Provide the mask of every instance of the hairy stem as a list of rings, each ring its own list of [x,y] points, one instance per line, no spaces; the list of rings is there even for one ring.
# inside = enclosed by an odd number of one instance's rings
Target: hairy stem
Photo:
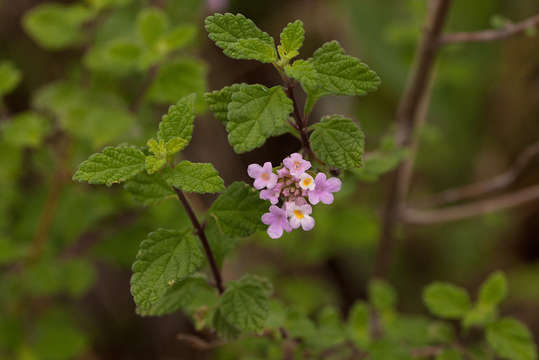
[[[180,201],[184,207],[190,219],[195,230],[196,234],[199,238],[204,248],[215,282],[215,284],[220,294],[224,293],[224,288],[221,275],[206,236],[204,228],[199,221],[194,211],[189,202],[182,191],[178,187],[173,187]]]

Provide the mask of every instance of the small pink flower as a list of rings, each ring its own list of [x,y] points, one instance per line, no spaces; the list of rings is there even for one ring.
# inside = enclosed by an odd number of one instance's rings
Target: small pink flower
[[[307,160],[303,160],[302,156],[298,153],[294,153],[289,156],[283,160],[283,164],[290,170],[290,174],[298,178],[307,170],[311,167],[311,163]]]
[[[289,218],[290,224],[293,229],[297,229],[301,226],[303,230],[308,231],[314,227],[315,223],[314,219],[310,215],[312,212],[312,207],[307,204],[299,205],[292,202],[287,203],[286,211]]]
[[[292,229],[287,217],[287,212],[284,210],[274,205],[269,207],[269,212],[262,215],[261,219],[264,224],[269,225],[267,232],[270,237],[274,239],[280,238],[283,234],[283,230],[289,233]]]
[[[319,204],[317,203],[321,202],[325,204],[330,204],[334,202],[334,197],[332,193],[340,191],[341,187],[341,183],[340,179],[333,177],[326,180],[326,175],[323,173],[317,173],[315,180],[315,186],[314,190],[309,191],[308,194],[309,202],[314,205]]]
[[[282,186],[282,184],[281,183],[277,183],[272,189],[265,189],[260,191],[260,199],[267,200],[269,200],[274,206],[278,202]]]
[[[308,173],[304,173],[300,176],[299,180],[299,184],[300,188],[304,190],[308,190],[313,191],[315,188],[315,182],[311,175],[307,174]]]
[[[278,178],[282,178],[286,176],[290,175],[289,170],[285,167],[280,168],[282,169],[277,170],[277,175],[280,177]]]
[[[269,162],[265,162],[263,167],[257,164],[250,164],[248,167],[248,174],[251,178],[255,179],[254,183],[254,187],[259,190],[265,187],[269,189],[273,188],[276,184],[278,179],[277,175],[273,173],[272,168],[272,164]]]

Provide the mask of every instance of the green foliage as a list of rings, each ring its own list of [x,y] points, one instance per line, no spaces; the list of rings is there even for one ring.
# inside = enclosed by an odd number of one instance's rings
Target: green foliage
[[[453,319],[462,318],[467,311],[471,308],[470,299],[466,290],[448,283],[436,282],[426,287],[423,293],[423,299],[427,307],[431,313],[442,318]]]
[[[147,239],[143,240],[140,245],[140,250],[133,265],[133,274],[131,280],[131,292],[137,307],[137,314],[152,314],[160,310],[156,307],[170,287],[192,274],[202,266],[203,256],[196,239],[192,234],[192,230],[189,228],[181,231],[161,229],[149,234]]]
[[[232,95],[240,89],[244,84],[233,84],[233,85],[225,87],[220,90],[216,90],[212,92],[204,94],[204,98],[209,108],[217,119],[221,121],[225,126],[228,121],[228,107],[232,99]]]
[[[159,174],[148,174],[145,172],[141,172],[126,182],[124,186],[125,190],[131,194],[135,200],[142,202],[145,206],[155,205],[167,198],[175,196],[174,192],[164,178]]]
[[[350,311],[348,322],[348,329],[350,338],[361,348],[365,348],[369,345],[371,341],[370,326],[371,321],[369,307],[367,303],[361,302],[356,302]]]
[[[271,63],[277,60],[274,41],[272,37],[258,28],[252,21],[241,14],[234,15],[229,13],[224,14],[217,14],[207,17],[205,21],[205,25],[209,38],[214,41],[216,45],[222,49],[224,54],[232,58],[257,60],[264,63]]]
[[[162,9],[153,7],[144,9],[138,14],[137,25],[138,34],[147,47],[153,47],[161,36],[164,34],[169,26],[167,15]]]
[[[314,130],[310,137],[311,146],[316,155],[323,161],[329,165],[344,169],[350,169],[362,167],[363,161],[362,159],[364,150],[364,135],[359,126],[351,120],[339,115],[325,116],[319,123],[313,125]]]
[[[27,33],[41,46],[50,50],[56,50],[79,44],[84,40],[84,35],[82,29],[82,25],[92,19],[95,15],[94,11],[80,4],[66,5],[58,3],[45,3],[34,8],[25,14],[23,21],[23,25]]]
[[[265,229],[265,227],[260,220],[261,215],[266,211],[267,207],[264,201],[260,200],[258,194],[253,188],[242,182],[234,182],[217,198],[208,211],[208,215],[215,219],[220,230],[225,234],[232,237],[237,236],[245,237],[250,235],[257,231]]]
[[[124,6],[132,2],[132,0],[86,0],[91,6],[99,10],[102,9],[106,8],[110,8]]]
[[[385,281],[381,279],[373,279],[369,284],[368,290],[370,303],[379,311],[384,311],[393,309],[396,305],[397,297],[395,289],[391,285]]]
[[[525,325],[515,319],[509,318],[503,318],[487,327],[486,337],[489,344],[495,351],[497,355],[505,359],[516,360],[533,360],[537,359],[537,350],[530,332]]]
[[[503,301],[507,294],[507,280],[504,274],[500,270],[490,275],[488,279],[483,283],[480,289],[478,301],[482,304],[494,306],[498,305],[502,301]]]
[[[436,356],[436,360],[458,360],[462,359],[462,357],[459,351],[455,349],[446,349]]]
[[[144,170],[145,166],[145,155],[138,148],[131,146],[123,145],[121,146],[104,148],[103,152],[95,154],[81,164],[73,176],[73,180],[82,181],[86,181],[91,184],[103,184],[110,186],[115,183],[119,183],[128,180]]]
[[[278,52],[280,57],[286,59],[287,61],[299,55],[299,49],[302,47],[305,36],[305,31],[303,27],[303,21],[297,20],[292,23],[289,23],[283,30],[280,35],[280,44],[278,47]]]
[[[383,150],[379,152],[369,153],[363,160],[364,165],[360,168],[353,169],[353,174],[358,177],[361,181],[370,182],[374,182],[378,180],[380,176],[392,170],[398,166],[402,160],[407,157],[408,151],[405,149],[394,148],[394,149]]]
[[[223,191],[225,189],[224,182],[212,164],[206,163],[194,163],[187,161],[182,161],[173,169],[167,172],[166,179],[167,183],[184,191],[200,193],[215,193]]]
[[[216,221],[213,217],[207,219],[205,231],[213,254],[216,261],[217,265],[221,268],[225,258],[231,251],[235,249],[239,242],[239,237],[227,235],[221,231]]]
[[[308,96],[305,106],[306,113],[310,112],[315,103],[320,97],[328,95],[365,95],[378,89],[381,81],[377,74],[366,65],[355,58],[345,54],[338,42],[334,41],[323,44],[314,54],[313,57],[307,60],[297,60],[292,65],[288,65],[285,69],[287,75],[299,81],[306,92]]]
[[[0,61],[0,98],[6,94],[10,92],[17,87],[21,80],[22,76],[21,72],[17,69],[15,65],[9,61]]]
[[[16,115],[3,127],[2,131],[4,140],[9,144],[16,147],[38,147],[50,131],[50,124],[47,118],[34,112],[27,112]]]
[[[194,113],[194,105],[196,97],[194,94],[186,96],[178,100],[176,104],[169,107],[167,114],[162,117],[157,134],[157,141],[163,141],[168,149],[167,154],[170,155],[182,149],[182,147],[171,146],[174,144],[178,144],[178,139],[185,140],[185,146],[191,141],[195,114]]]

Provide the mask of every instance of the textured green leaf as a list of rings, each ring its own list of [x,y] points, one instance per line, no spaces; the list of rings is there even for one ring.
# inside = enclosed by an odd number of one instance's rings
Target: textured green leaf
[[[232,94],[239,90],[243,84],[233,84],[233,85],[225,87],[220,90],[216,90],[212,92],[206,93],[204,94],[204,98],[209,107],[210,111],[213,112],[214,116],[224,124],[225,126],[228,121],[228,106],[232,100]]]
[[[327,95],[363,95],[377,90],[380,84],[380,79],[376,73],[358,59],[345,54],[345,52],[337,41],[333,41],[324,44],[314,53],[313,57],[307,60],[298,60],[285,68],[287,75],[298,80],[308,95],[306,106],[306,113],[310,112],[315,102],[321,97]]]
[[[241,334],[241,330],[232,325],[223,315],[222,310],[218,308],[214,313],[212,319],[212,326],[217,332],[220,337],[226,340],[232,340],[238,338]]]
[[[296,19],[296,21],[287,25],[283,30],[280,35],[280,44],[278,48],[281,58],[291,59],[299,54],[299,50],[303,44],[305,31],[303,27],[302,21]]]
[[[246,275],[239,280],[228,282],[226,291],[222,294],[220,309],[222,315],[227,322],[238,329],[245,331],[258,331],[262,330],[268,315],[269,305],[269,296],[272,290],[270,285],[266,279],[250,275]]]
[[[436,360],[460,360],[463,358],[462,357],[459,351],[455,349],[446,349],[436,356]]]
[[[423,293],[423,298],[424,302],[431,313],[442,318],[455,319],[462,318],[467,311],[471,308],[470,299],[466,290],[448,283],[435,282],[426,287]]]
[[[268,64],[277,60],[274,41],[270,35],[260,30],[252,21],[241,14],[234,15],[229,13],[225,14],[217,14],[207,17],[205,21],[205,25],[209,38],[215,42],[217,46],[223,49],[223,53],[232,58],[257,60]]]
[[[175,195],[171,188],[161,174],[154,174],[150,175],[145,172],[141,172],[126,182],[124,188],[132,195],[134,199],[141,202],[147,206],[156,204],[165,199]]]
[[[251,85],[241,84],[239,90],[232,93],[232,100],[229,104],[228,109],[228,117],[227,130],[229,133],[229,141],[233,146],[235,151],[238,153],[246,152],[260,146],[265,142],[266,138],[272,135],[276,128],[280,127],[288,118],[293,109],[292,101],[288,98],[281,86],[276,86],[269,89],[261,85]]]
[[[182,161],[174,168],[167,172],[166,176],[166,180],[169,185],[176,187],[184,191],[200,193],[214,193],[223,191],[225,189],[224,182],[212,164],[208,163],[194,163],[187,161]]]
[[[14,64],[9,61],[0,61],[0,97],[10,92],[17,87],[21,80],[22,76],[21,72],[16,68]]]
[[[138,35],[147,47],[153,47],[161,36],[163,36],[167,30],[169,26],[167,15],[162,9],[154,7],[148,7],[150,8],[145,8],[139,12],[137,19],[137,27]]]
[[[137,307],[137,313],[144,314],[150,312],[171,286],[175,283],[184,279],[199,269],[203,263],[203,254],[190,228],[182,231],[161,229],[149,234],[147,239],[143,240],[140,245],[140,249],[132,268],[133,272],[131,279],[131,292]]]
[[[167,104],[176,102],[179,99],[193,93],[201,96],[206,89],[206,76],[207,72],[206,65],[198,60],[190,59],[179,59],[160,67],[148,95],[150,100],[156,103],[162,103]]]
[[[502,271],[498,271],[489,276],[489,277],[482,285],[479,292],[479,296],[478,300],[480,304],[490,305],[494,306],[499,304],[507,295],[507,280],[505,276]]]
[[[25,14],[23,21],[23,25],[27,33],[41,46],[48,49],[59,49],[78,44],[83,40],[83,36],[82,25],[89,20],[95,15],[94,11],[80,4],[69,5],[65,5],[58,3],[46,3],[35,7]]]
[[[325,116],[320,122],[313,125],[314,130],[310,137],[311,146],[316,155],[323,161],[328,164],[343,169],[351,169],[361,167],[363,163],[362,159],[364,150],[364,135],[360,127],[351,120],[339,115]]]
[[[231,236],[238,236],[243,237],[248,236],[257,231],[265,229],[265,225],[261,222],[261,216],[267,209],[267,204],[259,198],[259,194],[253,188],[242,182],[233,182],[216,200],[208,211],[209,215],[214,217],[219,227],[224,234]]]
[[[533,360],[537,359],[537,350],[531,334],[527,327],[518,320],[511,318],[504,318],[488,326],[486,333],[487,340],[491,347],[495,350],[496,354],[505,359],[516,360]]]
[[[381,279],[373,279],[369,284],[368,290],[370,303],[379,311],[383,311],[392,309],[396,306],[397,296],[395,289],[387,282]]]
[[[86,181],[91,184],[104,184],[108,186],[128,180],[145,169],[145,155],[138,148],[130,146],[119,146],[117,147],[108,147],[104,148],[103,152],[95,154],[81,164],[73,177],[73,180],[82,181]]]
[[[20,147],[35,147],[39,146],[50,131],[51,127],[48,119],[34,112],[26,112],[13,117],[3,128],[3,136],[5,141],[13,146]]]
[[[194,109],[194,105],[196,96],[195,93],[180,99],[176,104],[169,107],[167,114],[162,117],[157,134],[158,140],[162,140],[166,143],[173,139],[180,138],[186,140],[188,144],[192,137],[194,118],[195,118]]]
[[[153,174],[157,172],[163,168],[166,164],[167,160],[166,157],[150,155],[145,158],[145,168],[148,174]]]

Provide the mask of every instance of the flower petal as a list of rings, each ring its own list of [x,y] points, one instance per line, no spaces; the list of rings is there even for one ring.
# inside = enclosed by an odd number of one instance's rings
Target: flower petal
[[[262,171],[262,167],[260,165],[256,164],[250,164],[247,169],[248,174],[250,177],[255,179],[259,177]]]
[[[261,219],[264,224],[268,225],[272,224],[275,220],[275,216],[271,213],[266,213],[262,215]]]
[[[301,224],[301,221],[295,216],[291,216],[289,220],[289,222],[292,228],[295,229],[299,228]]]
[[[301,222],[302,229],[305,231],[307,231],[311,230],[315,226],[315,222],[314,218],[308,215],[305,215]]]
[[[332,192],[337,192],[341,190],[342,183],[340,179],[333,177],[329,179],[328,179],[326,183],[326,190]]]
[[[326,191],[320,194],[320,201],[325,204],[329,204],[333,203],[334,199],[334,197],[330,192]]]
[[[311,191],[309,192],[308,193],[308,198],[310,203],[314,205],[318,204],[320,202],[319,193],[316,191]]]
[[[273,239],[276,239],[281,237],[283,233],[283,228],[279,225],[281,224],[273,224],[269,226],[267,230],[268,235]]]

